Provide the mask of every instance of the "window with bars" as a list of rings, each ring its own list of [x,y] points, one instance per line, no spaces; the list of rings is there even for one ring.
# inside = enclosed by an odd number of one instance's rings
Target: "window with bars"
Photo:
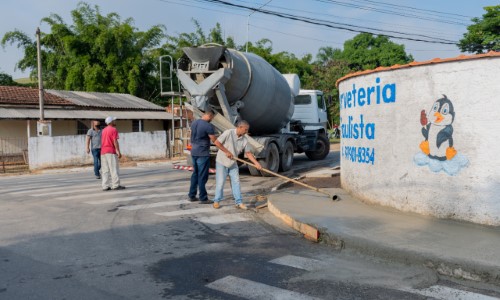
[[[143,132],[143,120],[132,120],[132,132]]]
[[[86,124],[81,121],[77,121],[77,134],[80,135],[84,134],[84,135],[88,133],[89,128]]]

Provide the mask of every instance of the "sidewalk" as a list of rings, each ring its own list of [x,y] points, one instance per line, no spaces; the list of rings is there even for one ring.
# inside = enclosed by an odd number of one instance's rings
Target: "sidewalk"
[[[443,275],[469,280],[486,282],[500,286],[500,228],[482,226],[463,222],[438,219],[410,213],[406,213],[390,208],[366,204],[351,196],[342,189],[324,189],[339,196],[340,201],[335,202],[324,195],[311,190],[301,189],[299,190],[280,190],[268,196],[268,205],[271,212],[290,226],[304,234],[306,238],[329,243],[339,249],[347,249],[364,254],[402,262],[422,264],[433,269]]]

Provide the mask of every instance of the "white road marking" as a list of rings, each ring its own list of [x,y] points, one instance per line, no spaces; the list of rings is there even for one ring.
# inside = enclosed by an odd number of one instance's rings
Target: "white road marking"
[[[167,197],[186,195],[188,193],[184,192],[178,192],[174,193],[167,193],[159,194],[145,195],[141,195],[125,197],[112,198],[108,199],[92,201],[85,202],[85,203],[95,205],[107,204],[120,202],[124,202],[137,200],[142,199],[149,199]]]
[[[56,185],[36,186],[33,184],[34,185],[18,186],[14,189],[5,190],[2,192],[7,193],[12,194],[12,195],[36,192],[38,190],[45,190],[48,188],[54,187],[58,187],[60,185]],[[20,189],[24,189],[22,188],[34,188],[30,190],[23,190],[19,191]]]
[[[179,189],[184,189],[188,186],[163,187],[154,188],[134,189],[131,187],[127,186],[127,189],[118,191],[119,195],[134,193],[138,193],[143,192],[146,194],[150,194],[151,192],[164,191]],[[63,201],[68,200],[72,200],[90,198],[94,197],[98,198],[102,198],[103,194],[102,190],[97,191],[99,192],[93,193],[86,193],[81,195],[77,195],[69,197],[59,197],[54,200],[61,200]],[[114,193],[116,192],[114,191],[108,191]]]
[[[202,208],[198,208],[182,210],[171,211],[167,212],[155,213],[157,215],[169,217],[179,216],[190,215],[200,213],[215,213],[221,210],[226,210],[230,207],[221,207],[220,209],[216,209],[210,206],[211,207]]]
[[[471,292],[451,288],[445,286],[435,285],[428,288],[422,289],[401,289],[404,291],[429,297],[436,299],[449,300],[447,299],[462,300],[498,300],[499,298],[489,296]]]
[[[325,264],[318,260],[302,257],[291,255],[287,255],[282,257],[269,261],[271,263],[288,266],[309,271],[312,271],[324,268]]]
[[[263,299],[272,299],[281,300],[285,299],[290,300],[297,299],[297,300],[320,299],[295,292],[279,288],[256,282],[231,276],[228,276],[206,285],[206,287],[228,294],[247,299],[254,299],[258,300]]]
[[[44,193],[36,194],[36,191],[21,191],[10,193],[13,194],[27,194],[35,192],[35,194],[29,195],[31,196],[38,197],[56,195],[60,195],[74,193],[83,193],[91,191],[96,192],[102,192],[101,185],[102,181],[96,179],[94,183],[87,183],[83,184],[78,182],[72,184],[62,185],[51,185],[49,189],[48,186],[41,187],[38,189]],[[121,183],[128,188],[143,187],[150,186],[155,183],[159,183],[163,184],[168,182],[168,180],[144,181],[144,178],[137,179],[129,179],[121,180]],[[178,186],[189,186],[189,181],[183,182],[183,184],[175,183]],[[171,180],[182,179],[180,178],[168,178]]]
[[[132,211],[133,210],[147,209],[152,208],[170,206],[174,206],[184,204],[197,203],[199,202],[191,202],[188,200],[180,200],[176,201],[167,201],[154,203],[139,205],[135,205],[123,206],[119,207],[119,209],[128,210]]]
[[[91,201],[85,202],[85,203],[94,205],[107,204],[121,202],[127,202],[129,201],[140,200],[158,198],[166,197],[179,196],[185,195],[187,198],[187,191],[182,192],[168,193],[157,194],[147,195],[149,194],[144,195],[140,195],[125,197],[119,197],[101,200]],[[249,190],[253,190],[253,188],[244,188],[240,190],[242,193]],[[214,190],[208,190],[207,193],[211,195],[214,195]],[[105,193],[115,193],[112,191],[102,192]],[[230,191],[225,189],[223,192]]]
[[[100,183],[98,186],[94,185],[86,187],[88,188],[73,189],[72,190],[70,186],[61,187],[56,190],[56,191],[52,192],[29,195],[35,197],[50,196],[54,196],[58,195],[80,193],[88,196],[89,192],[99,191],[102,196],[102,189]],[[130,185],[132,186],[127,186],[127,188],[135,188],[140,186],[134,185]],[[65,190],[60,190],[63,189]]]
[[[239,213],[235,214],[225,214],[213,216],[196,218],[196,220],[197,220],[204,223],[216,225],[223,224],[238,222],[243,222],[252,220],[249,216]]]

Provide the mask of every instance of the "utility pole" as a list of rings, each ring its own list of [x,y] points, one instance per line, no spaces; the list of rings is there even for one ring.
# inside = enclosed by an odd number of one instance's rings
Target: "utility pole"
[[[247,39],[245,52],[248,52],[249,35],[249,20],[251,15],[259,10],[271,2],[273,0],[270,0],[264,4],[257,9],[256,9],[250,13],[247,17]]]
[[[40,37],[40,31],[39,26],[36,31],[37,43],[37,54],[38,74],[39,95],[40,116],[40,121],[44,122],[44,96],[43,91],[42,70],[41,56]]]
[[[40,119],[37,123],[37,132],[38,136],[52,136],[51,127],[51,121],[45,121],[44,114],[44,95],[42,75],[41,49],[40,42],[40,31],[39,26],[36,31],[37,41],[37,55],[38,75],[39,95]]]

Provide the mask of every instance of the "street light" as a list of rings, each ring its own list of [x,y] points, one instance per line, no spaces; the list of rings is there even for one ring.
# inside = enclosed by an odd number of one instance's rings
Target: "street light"
[[[256,9],[250,13],[247,17],[247,37],[246,48],[245,52],[248,52],[249,35],[249,19],[251,15],[268,4],[273,0],[270,0],[268,1],[257,9]]]

